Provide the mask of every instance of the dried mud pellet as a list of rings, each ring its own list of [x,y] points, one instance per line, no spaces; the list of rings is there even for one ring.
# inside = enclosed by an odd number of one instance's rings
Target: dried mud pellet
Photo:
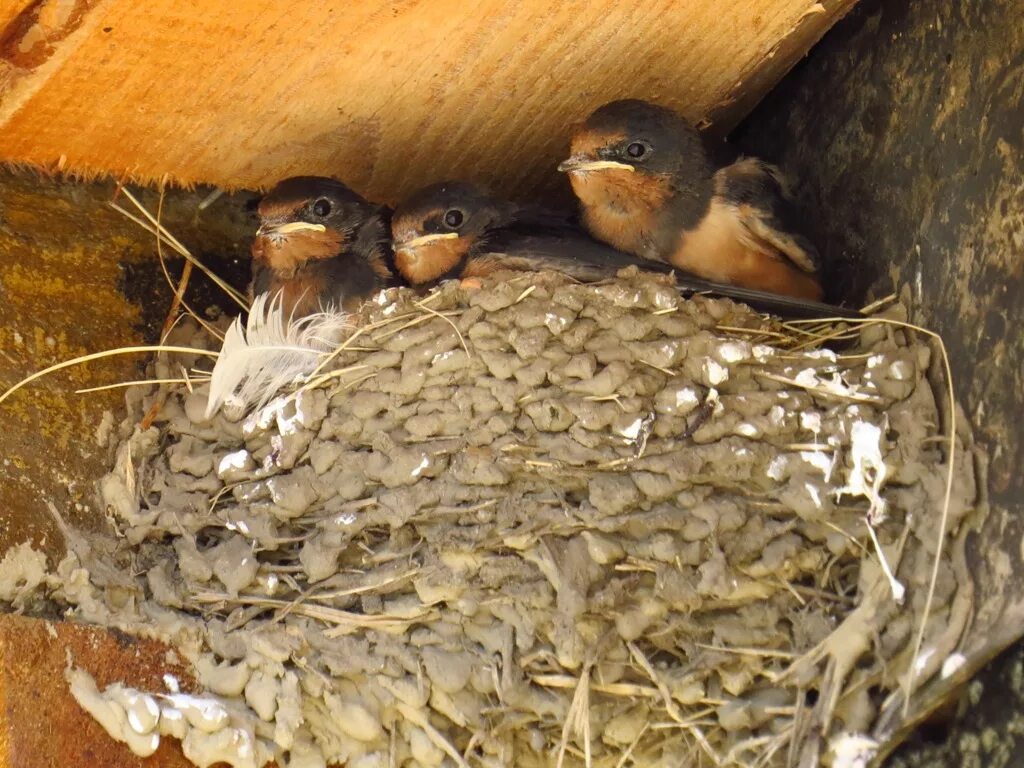
[[[681,483],[661,474],[648,472],[634,472],[632,476],[633,482],[644,496],[653,501],[666,501],[674,497],[681,488]]]
[[[736,732],[748,730],[754,726],[754,721],[751,715],[752,706],[748,701],[740,700],[732,700],[718,707],[715,712],[719,725],[728,732]]]
[[[198,550],[194,539],[186,536],[180,536],[174,540],[173,546],[178,558],[178,566],[183,575],[189,580],[197,582],[207,582],[213,577],[213,569],[211,563]]]
[[[277,707],[277,696],[280,689],[280,684],[276,676],[270,675],[261,670],[254,670],[244,689],[245,701],[261,719],[268,722],[273,720]]]
[[[442,374],[459,372],[470,365],[471,359],[464,349],[457,348],[437,353],[431,358],[430,365],[430,375]]]
[[[169,468],[174,472],[183,472],[198,478],[202,478],[212,472],[214,467],[214,455],[205,451],[203,443],[190,436],[185,436],[168,451]]]
[[[305,430],[271,436],[271,444],[270,465],[278,469],[292,469],[305,454],[315,435],[312,431]]]
[[[184,414],[190,423],[196,425],[202,425],[210,423],[213,420],[206,417],[206,410],[209,393],[208,387],[203,387],[202,389],[198,389],[186,395],[183,402]]]
[[[445,752],[433,742],[430,738],[422,729],[415,726],[409,726],[408,736],[411,756],[417,765],[427,768],[434,768],[442,765],[446,757]]]
[[[464,337],[471,341],[476,348],[488,348],[485,342],[489,342],[499,341],[504,338],[504,334],[500,333],[496,325],[487,320],[483,320],[464,330]]]
[[[686,338],[691,336],[698,331],[698,325],[691,319],[674,312],[673,314],[655,315],[651,317],[652,327],[665,336],[677,338]]]
[[[536,429],[546,432],[563,432],[571,426],[574,420],[572,414],[561,401],[547,399],[529,403],[525,407],[525,412],[531,420]]]
[[[598,330],[597,324],[592,319],[584,318],[576,320],[571,326],[563,331],[559,336],[559,340],[564,349],[571,354],[577,354],[583,351],[586,343]]]
[[[359,356],[357,363],[361,368],[346,375],[346,378],[338,381],[354,380],[370,371],[378,371],[387,369],[400,365],[402,358],[402,353],[396,349],[388,349],[368,352]]]
[[[255,469],[256,463],[249,451],[242,449],[213,456],[217,476],[226,483],[238,482],[249,476]]]
[[[403,371],[408,371],[433,365],[434,361],[439,357],[450,351],[456,350],[460,343],[459,337],[450,327],[447,332],[436,336],[421,346],[413,347],[405,351],[401,366]]]
[[[236,594],[253,582],[258,568],[258,561],[250,545],[242,536],[232,535],[220,544],[213,548],[209,554],[212,562],[213,572],[231,594]]]
[[[493,455],[489,451],[479,450],[468,450],[460,453],[452,459],[450,471],[454,480],[471,485],[504,486],[510,479],[509,471],[496,462]]]
[[[605,725],[601,734],[602,740],[609,745],[620,746],[627,746],[635,742],[648,725],[650,713],[646,707],[638,705],[632,707],[610,719]]]
[[[383,730],[379,721],[368,709],[355,701],[345,701],[339,696],[328,693],[324,697],[335,723],[344,733],[361,742],[372,742],[383,736]]]
[[[618,562],[625,556],[625,551],[619,542],[608,536],[604,536],[585,530],[582,535],[587,544],[588,552],[593,561],[603,565]]]
[[[382,393],[402,395],[408,397],[417,394],[425,383],[426,375],[424,369],[413,369],[405,371],[400,371],[393,369],[387,369],[379,372],[374,381]]]
[[[318,475],[324,475],[334,465],[338,458],[343,452],[342,446],[335,442],[329,441],[316,440],[311,443],[307,455],[314,472]]]
[[[622,342],[639,341],[649,334],[653,326],[653,322],[648,314],[632,313],[618,317],[612,324],[610,328]]]
[[[654,594],[663,602],[674,610],[688,613],[700,607],[702,600],[696,589],[697,578],[692,569],[666,568],[658,568]]]
[[[535,388],[540,386],[545,383],[550,364],[546,359],[536,359],[528,365],[522,366],[515,371],[514,376],[517,382],[522,385],[529,388]]]
[[[512,377],[514,372],[522,363],[516,355],[498,351],[479,351],[480,358],[486,366],[491,376],[501,380],[506,380]]]
[[[492,314],[498,311],[514,304],[518,296],[513,290],[498,289],[471,293],[468,298],[468,303],[470,307],[478,307],[484,310],[487,314]]]
[[[196,663],[196,671],[199,679],[203,686],[218,695],[235,697],[242,694],[249,680],[251,671],[248,665],[244,662],[233,664],[226,661],[215,662],[211,655],[203,655]]]
[[[589,499],[591,504],[603,514],[608,515],[617,514],[634,506],[639,500],[640,494],[636,486],[630,477],[606,474],[595,476],[589,486]]]
[[[337,562],[343,548],[338,540],[332,541],[330,536],[321,534],[313,537],[303,543],[299,553],[298,559],[310,584],[331,577],[337,570]]]
[[[629,377],[630,369],[621,362],[611,362],[598,372],[594,377],[569,384],[566,388],[572,392],[595,397],[607,397],[616,393]]]
[[[283,519],[288,519],[296,517],[304,513],[316,499],[314,488],[315,474],[310,466],[303,466],[288,474],[275,476],[267,480],[266,486],[270,493],[275,515]]]
[[[405,353],[411,350],[421,349],[432,344],[440,335],[452,333],[451,327],[438,318],[432,318],[413,327],[409,327],[387,336],[387,346],[389,350]]]
[[[411,417],[405,421],[404,427],[413,437],[422,438],[433,436],[447,430],[448,425],[448,421],[442,414],[419,415]]]
[[[359,391],[349,394],[345,399],[345,404],[344,408],[348,410],[354,418],[363,420],[375,417],[388,409],[393,399],[385,392]]]
[[[159,604],[175,608],[182,608],[186,597],[185,585],[180,580],[175,578],[172,572],[173,566],[171,562],[165,561],[149,569],[146,575],[147,582],[153,597]]]
[[[460,691],[468,685],[472,673],[473,661],[467,654],[456,651],[449,651],[437,648],[428,647],[423,650],[421,654],[426,672],[432,684],[436,688],[451,694]]]
[[[532,296],[518,302],[515,306],[516,310],[514,318],[514,322],[519,328],[528,329],[542,327],[546,327],[545,316],[547,313],[547,303],[539,300]]]
[[[509,341],[517,356],[526,362],[539,357],[552,334],[544,327],[531,328],[533,329],[515,330],[509,334]]]
[[[728,693],[734,696],[739,696],[749,689],[754,679],[755,671],[747,665],[731,667],[719,667],[718,674],[723,689]]]
[[[705,698],[707,691],[706,686],[699,681],[694,675],[676,670],[675,672],[667,675],[666,684],[674,700],[680,704],[687,705],[695,705]]]
[[[664,616],[668,609],[667,605],[660,600],[650,597],[645,599],[641,598],[637,600],[637,606],[615,617],[615,626],[619,635],[624,641],[631,642],[638,638],[655,622]]]

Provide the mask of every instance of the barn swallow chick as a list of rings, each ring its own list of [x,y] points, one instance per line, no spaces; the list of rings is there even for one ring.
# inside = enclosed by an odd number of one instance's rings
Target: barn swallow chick
[[[391,222],[396,269],[411,285],[424,285],[455,278],[469,282],[500,270],[529,271],[552,270],[582,281],[593,281],[614,277],[619,270],[631,265],[646,266],[639,260],[596,241],[570,222],[569,217],[543,209],[520,205],[497,199],[472,184],[447,180],[421,189],[396,208]]]
[[[390,241],[386,209],[368,202],[338,180],[322,177],[293,177],[278,183],[261,201],[258,208],[260,224],[252,248],[252,278],[250,297],[266,292],[281,293],[284,316],[300,317],[331,308],[352,311],[371,295],[386,286],[392,275],[388,265]]]
[[[754,158],[744,158],[724,167],[716,167],[697,131],[673,111],[638,99],[612,102],[596,110],[572,135],[570,156],[558,169],[567,173],[580,204],[583,223],[593,236],[629,254],[665,263],[705,279],[816,301],[822,298],[822,289],[816,275],[820,265],[816,248],[800,233],[781,173],[774,167]]]

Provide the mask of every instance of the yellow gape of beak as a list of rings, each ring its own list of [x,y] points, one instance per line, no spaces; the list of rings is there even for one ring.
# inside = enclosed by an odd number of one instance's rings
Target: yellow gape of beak
[[[603,160],[593,160],[582,157],[571,157],[558,165],[557,171],[568,173],[607,170],[625,170],[631,172],[635,171],[634,166],[628,164],[615,161]]]
[[[281,225],[268,227],[261,226],[257,231],[257,236],[268,234],[288,234],[303,231],[326,232],[325,225],[300,221],[286,223]]]
[[[396,250],[414,249],[420,246],[433,242],[442,240],[455,239],[460,236],[454,232],[444,233],[426,234],[398,244],[395,246]]]

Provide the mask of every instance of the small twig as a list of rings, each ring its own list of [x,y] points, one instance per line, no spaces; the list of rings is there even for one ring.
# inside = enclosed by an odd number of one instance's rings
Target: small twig
[[[149,212],[130,192],[127,188],[122,186],[120,190],[136,207],[139,211],[150,223],[154,229],[162,234],[167,241],[180,255],[199,269],[230,297],[245,311],[248,311],[249,307],[244,297],[235,289],[224,281],[195,257],[169,232]],[[117,204],[111,203],[110,205],[121,212],[125,213]],[[128,215],[133,220],[138,220]]]
[[[864,520],[868,533],[873,545],[883,572],[889,584],[893,598],[898,604],[902,604],[905,594],[905,587],[896,578],[889,564],[882,548],[870,519],[866,516]]]
[[[84,363],[125,354],[157,352],[174,352],[188,354],[203,355],[216,358],[218,353],[208,350],[186,347],[155,345],[144,345],[132,347],[126,347],[94,353],[78,357],[58,363],[36,372],[23,379],[0,394],[0,404],[12,394],[32,382],[50,373]]]
[[[472,355],[461,332],[457,326],[452,320],[436,310],[428,307],[421,301],[419,302],[413,302],[416,306],[434,316],[440,318],[449,324],[455,332],[464,351],[469,358],[472,358]]]
[[[789,652],[770,649],[764,649],[745,647],[729,647],[717,646],[701,643],[694,643],[695,646],[713,651],[758,657],[775,658],[790,660],[798,658],[799,654]]]
[[[162,378],[164,379],[133,380],[98,386],[78,389],[74,390],[76,394],[82,394],[128,387],[134,386],[151,385],[174,384],[188,384],[191,380],[187,378]]]
[[[527,287],[517,298],[513,303],[513,305],[520,303],[533,293],[537,288],[536,283]]]

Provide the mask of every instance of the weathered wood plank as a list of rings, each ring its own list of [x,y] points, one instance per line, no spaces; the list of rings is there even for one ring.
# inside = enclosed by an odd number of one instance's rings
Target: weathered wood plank
[[[275,0],[216,0],[198,5],[168,0],[37,0],[33,3],[0,0],[0,120],[0,158],[44,167],[153,180],[167,176],[184,183],[206,181],[230,187],[263,186],[291,173],[335,173],[374,198],[389,201],[439,176],[461,176],[519,194],[555,184],[554,166],[565,150],[566,127],[603,101],[625,96],[657,99],[700,121],[709,116],[724,126],[740,118],[855,0],[744,0],[737,2],[658,0],[643,3],[585,0],[558,3],[492,0],[367,0],[345,3],[282,3]]]

